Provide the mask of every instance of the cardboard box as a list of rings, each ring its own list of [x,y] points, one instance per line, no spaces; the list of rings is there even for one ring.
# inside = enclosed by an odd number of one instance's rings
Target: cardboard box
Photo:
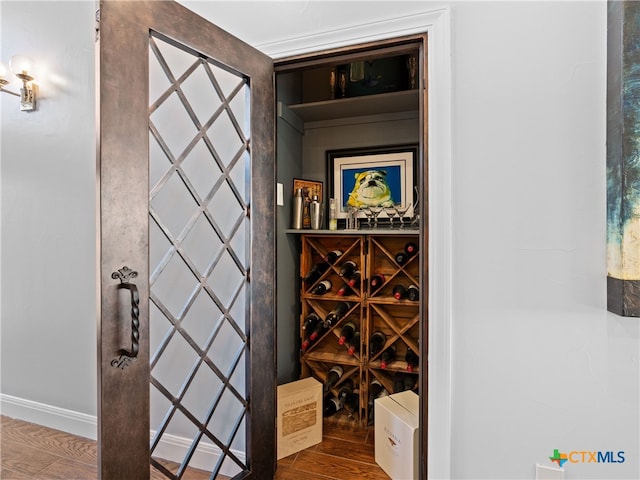
[[[322,442],[322,427],[323,409],[322,384],[313,378],[309,377],[301,380],[277,386],[277,459],[283,458],[304,449]]]
[[[411,480],[418,479],[419,471],[418,455],[419,439],[419,397],[415,392],[409,391],[399,393],[375,399],[374,413],[375,431],[375,462],[394,480]]]

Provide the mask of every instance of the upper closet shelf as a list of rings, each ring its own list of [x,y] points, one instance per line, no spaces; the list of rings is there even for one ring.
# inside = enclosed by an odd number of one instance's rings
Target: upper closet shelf
[[[344,118],[419,110],[419,89],[372,95],[346,98],[302,104],[291,105],[287,107],[304,122],[310,122],[333,119]]]

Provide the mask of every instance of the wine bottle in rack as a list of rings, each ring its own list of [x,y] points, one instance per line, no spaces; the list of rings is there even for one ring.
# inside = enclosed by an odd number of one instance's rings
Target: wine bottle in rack
[[[407,242],[404,247],[405,253],[407,253],[410,257],[416,255],[418,252],[418,245],[414,242]]]
[[[416,381],[416,377],[413,375],[398,372],[394,377],[393,385],[394,393],[397,393],[408,390],[413,390],[415,386]]]
[[[378,289],[384,284],[385,280],[385,278],[383,274],[375,274],[370,278],[369,282],[371,289],[371,291],[374,291]]]
[[[311,294],[318,295],[322,295],[330,291],[332,287],[332,284],[330,280],[324,280],[320,282],[311,290]]]
[[[410,257],[406,252],[402,251],[395,254],[395,262],[399,265],[403,265],[408,261]]]
[[[358,388],[355,388],[352,393],[347,396],[344,406],[347,411],[351,414],[357,413],[359,408],[360,398],[360,392]]]
[[[374,405],[375,399],[380,398],[389,394],[388,392],[376,377],[370,383],[369,391],[368,404],[368,414],[369,412],[368,421],[369,425],[373,424],[374,416]]]
[[[398,284],[394,286],[393,291],[393,295],[397,300],[401,300],[407,298],[407,293],[408,295],[407,289],[404,285],[400,284]]]
[[[355,262],[351,260],[349,260],[343,264],[339,272],[339,276],[349,279],[355,270],[356,270],[357,266]]]
[[[345,282],[341,288],[336,291],[337,295],[342,296],[347,296],[352,294],[353,292],[352,288],[346,283]]]
[[[315,327],[312,331],[309,336],[309,340],[312,342],[323,335],[327,329],[324,322],[320,321]]]
[[[314,312],[312,312],[306,316],[302,327],[304,339],[301,346],[302,352],[306,351],[312,342],[310,338],[312,333],[318,325],[322,325],[323,323],[319,316]]]
[[[356,287],[357,285],[358,289],[360,285],[361,273],[358,269],[352,273],[350,277],[349,276],[348,285],[351,287]]]
[[[396,357],[396,353],[397,349],[395,344],[391,344],[385,351],[384,350],[380,356],[381,363],[380,368],[382,369],[386,369],[390,363],[394,361]]]
[[[308,336],[311,332],[320,319],[320,318],[315,312],[311,312],[306,316],[304,320],[302,329],[306,332],[306,336]]]
[[[327,379],[324,385],[324,389],[325,393],[327,392],[341,379],[344,372],[343,367],[339,365],[335,365],[328,371]]]
[[[377,378],[375,378],[370,382],[369,395],[369,401],[372,406],[373,402],[378,396],[382,391],[384,388],[383,386]]]
[[[322,275],[324,273],[331,267],[327,262],[321,261],[323,262],[316,263],[308,273],[303,279],[304,284],[308,287],[314,284]]]
[[[347,322],[342,328],[340,333],[340,337],[338,341],[339,344],[342,345],[351,341],[356,331],[356,327],[355,323],[351,322]]]
[[[354,387],[354,383],[351,378],[347,378],[340,386],[338,395],[338,399],[343,406],[348,396],[353,393]]]
[[[328,253],[325,258],[326,262],[333,265],[337,260],[340,256],[342,256],[343,252],[339,250],[335,250],[328,252]]]
[[[360,352],[360,348],[361,336],[359,331],[356,331],[353,336],[349,344],[348,354],[352,356],[356,355],[355,354]]]
[[[351,308],[351,304],[347,302],[339,302],[331,312],[326,316],[324,323],[325,328],[329,328],[337,324],[347,311]]]
[[[408,347],[405,356],[405,360],[407,364],[407,371],[409,372],[413,372],[416,366],[417,367],[419,363],[419,355],[415,353],[412,349]]]
[[[414,283],[407,288],[407,298],[411,301],[416,301],[418,300],[420,296],[420,292],[418,287]]]
[[[332,396],[330,398],[325,396],[324,402],[323,417],[328,417],[333,415],[342,409],[342,404],[337,397]]]
[[[383,349],[387,339],[386,335],[381,331],[375,331],[371,336],[369,342],[369,353],[370,357],[374,356]]]

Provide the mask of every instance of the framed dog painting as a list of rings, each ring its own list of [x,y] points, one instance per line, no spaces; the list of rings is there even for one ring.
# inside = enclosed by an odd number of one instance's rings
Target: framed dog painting
[[[395,204],[413,204],[416,183],[418,152],[418,144],[407,145],[338,150],[327,151],[327,181],[329,198],[337,198],[338,210],[338,218],[346,218],[347,206],[391,206]],[[413,207],[405,214],[409,217],[413,215]]]

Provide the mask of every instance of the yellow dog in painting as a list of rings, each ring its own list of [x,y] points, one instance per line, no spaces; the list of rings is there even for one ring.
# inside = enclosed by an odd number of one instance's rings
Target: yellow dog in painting
[[[391,196],[391,191],[386,178],[387,173],[383,170],[370,170],[355,174],[355,184],[353,189],[349,196],[348,205],[353,206],[358,208],[362,206],[393,206],[393,202]]]

